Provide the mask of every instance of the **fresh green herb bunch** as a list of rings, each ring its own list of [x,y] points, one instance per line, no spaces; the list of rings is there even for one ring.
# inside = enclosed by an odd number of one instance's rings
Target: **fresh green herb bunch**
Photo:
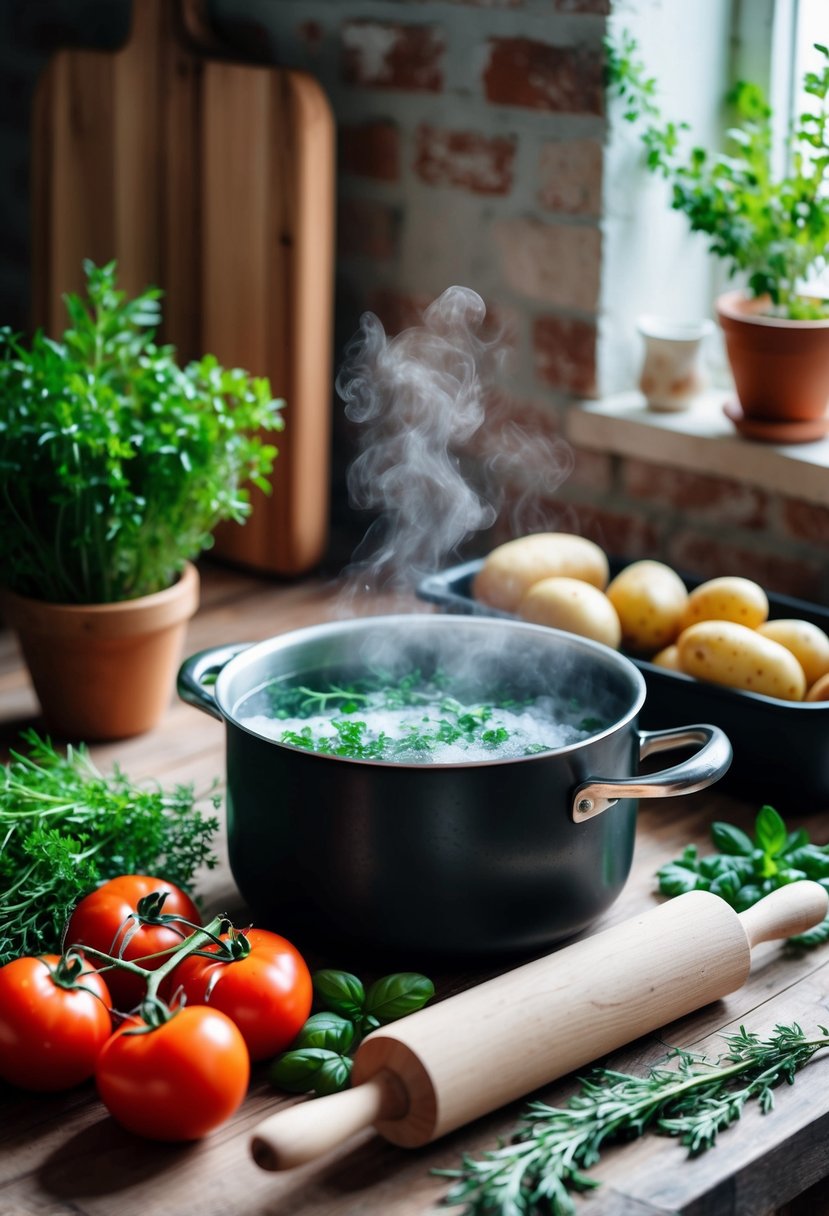
[[[625,119],[640,126],[648,168],[666,179],[672,186],[672,207],[687,217],[691,230],[706,234],[711,253],[724,260],[730,274],[743,273],[752,296],[769,296],[775,312],[792,319],[815,319],[829,316],[829,305],[798,294],[799,284],[826,267],[829,236],[829,48],[814,44],[824,60],[820,71],[805,73],[803,88],[817,103],[814,112],[800,113],[789,135],[787,150],[789,168],[784,176],[775,176],[772,169],[772,111],[759,85],[740,81],[727,97],[737,122],[726,133],[726,150],[714,155],[696,145],[687,153],[681,147],[687,125],[663,120],[656,99],[656,80],[647,76],[634,39],[625,31],[618,40],[606,41],[606,80],[610,91],[623,98]]]
[[[59,951],[64,926],[77,901],[103,881],[125,873],[144,873],[164,878],[190,892],[194,874],[201,865],[214,866],[216,860],[209,849],[219,824],[214,816],[205,816],[197,807],[192,787],[180,785],[171,790],[135,784],[117,768],[110,776],[101,775],[83,746],[58,753],[49,741],[28,730],[24,735],[29,754],[12,752],[10,761],[0,769],[0,966],[22,954]]]
[[[58,342],[38,331],[28,346],[8,329],[0,330],[0,565],[4,585],[19,593],[54,602],[101,603],[129,599],[161,590],[173,583],[187,561],[212,544],[211,532],[220,520],[244,521],[250,510],[247,481],[266,491],[276,452],[258,433],[281,429],[280,402],[273,399],[268,380],[221,367],[212,355],[180,368],[174,347],[156,345],[153,334],[161,319],[159,290],[152,288],[132,300],[116,287],[116,263],[100,267],[85,261],[87,299],[74,294],[64,297],[70,326]]]
[[[572,1195],[601,1185],[584,1171],[597,1163],[605,1144],[633,1139],[650,1129],[659,1134],[677,1137],[693,1157],[713,1147],[719,1134],[737,1121],[748,1101],[757,1101],[764,1115],[774,1107],[773,1089],[784,1081],[792,1084],[798,1071],[818,1052],[829,1047],[829,1030],[820,1026],[820,1035],[806,1036],[798,1024],[778,1025],[766,1039],[741,1027],[738,1034],[725,1035],[727,1051],[718,1062],[676,1050],[676,1067],[656,1067],[644,1078],[601,1068],[581,1083],[579,1091],[563,1109],[536,1102],[529,1106],[525,1120],[510,1141],[476,1159],[466,1155],[461,1168],[434,1171],[454,1182],[444,1201],[447,1206],[463,1205],[463,1216],[577,1216]]]
[[[422,1008],[434,996],[434,985],[426,976],[412,972],[393,973],[378,979],[366,990],[361,980],[349,972],[324,968],[313,975],[315,1010],[306,1022],[290,1050],[279,1056],[271,1067],[270,1078],[275,1087],[294,1093],[312,1092],[319,1096],[337,1092],[349,1086],[354,1053],[364,1034]]]
[[[710,831],[712,842],[719,851],[700,858],[696,845],[688,845],[679,857],[661,867],[657,874],[660,892],[670,897],[692,890],[706,890],[720,896],[738,911],[743,911],[771,892],[789,883],[805,879],[817,881],[829,891],[829,845],[818,845],[812,842],[806,830],[789,831],[783,819],[772,806],[763,806],[757,815],[752,836],[735,825],[721,822],[712,823]],[[829,941],[829,917],[809,932],[789,939],[791,945],[807,947]]]

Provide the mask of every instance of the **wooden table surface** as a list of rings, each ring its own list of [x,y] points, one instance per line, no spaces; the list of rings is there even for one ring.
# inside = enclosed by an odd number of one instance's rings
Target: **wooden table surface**
[[[0,1090],[0,1216],[365,1216],[411,1216],[436,1210],[448,1186],[431,1170],[459,1166],[462,1153],[479,1154],[513,1131],[524,1103],[513,1104],[421,1150],[399,1150],[369,1131],[318,1163],[282,1175],[261,1171],[249,1156],[249,1135],[261,1118],[290,1100],[269,1087],[263,1066],[255,1066],[249,1096],[233,1119],[200,1143],[182,1146],[144,1142],[119,1129],[96,1098],[92,1083],[59,1096],[24,1095],[7,1087]],[[768,1216],[820,1216],[829,1209],[829,1065],[819,1057],[791,1085],[777,1091],[775,1110],[765,1117],[750,1108],[712,1151],[692,1161],[674,1141],[652,1136],[607,1150],[593,1173],[604,1185],[576,1203],[579,1216]],[[741,1025],[765,1034],[778,1022],[798,1021],[807,1030],[829,1023],[829,946],[795,958],[773,943],[756,948],[751,976],[741,991],[630,1045],[610,1058],[611,1067],[637,1072],[664,1058],[669,1044],[720,1055],[720,1032]],[[279,585],[216,567],[204,567],[202,607],[190,627],[186,653],[219,643],[254,640],[336,616],[395,608],[426,610],[423,604],[343,597],[340,587],[320,579]],[[623,895],[592,931],[615,923],[655,904],[654,871],[691,841],[710,851],[708,825],[716,818],[750,826],[759,807],[710,791],[682,798],[641,803],[634,865]],[[158,778],[164,785],[190,781],[203,790],[223,774],[224,741],[222,725],[174,699],[160,725],[144,737],[90,749],[104,771],[117,764],[132,778]],[[12,637],[0,629],[0,739],[7,747],[25,725],[37,724],[37,707]],[[219,867],[199,881],[207,912],[245,913],[223,857]],[[800,822],[821,843],[827,839],[827,808],[814,806]],[[484,975],[433,973],[440,997]],[[571,1077],[536,1094],[555,1105],[565,1101],[575,1088]],[[333,957],[318,962],[349,969],[349,959]]]

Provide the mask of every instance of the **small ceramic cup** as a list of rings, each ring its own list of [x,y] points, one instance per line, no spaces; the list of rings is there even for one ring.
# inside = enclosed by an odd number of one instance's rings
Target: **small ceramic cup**
[[[650,409],[662,412],[679,411],[688,408],[706,386],[707,380],[702,364],[702,342],[713,330],[713,322],[709,320],[690,322],[677,322],[653,316],[643,316],[638,320],[637,329],[644,341],[644,357],[638,385]]]

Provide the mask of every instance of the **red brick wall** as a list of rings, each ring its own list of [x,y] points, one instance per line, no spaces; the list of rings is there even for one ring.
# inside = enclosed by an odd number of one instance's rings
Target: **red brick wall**
[[[339,123],[339,164],[337,344],[340,352],[366,307],[377,313],[390,333],[418,322],[425,305],[456,282],[480,291],[511,355],[499,388],[500,416],[512,416],[540,452],[531,485],[510,485],[512,473],[502,475],[502,528],[541,527],[559,511],[560,469],[552,479],[543,465],[546,451],[559,444],[563,409],[576,397],[595,393],[601,250],[602,147],[605,134],[600,63],[608,0],[457,0],[452,4],[373,3],[370,16],[350,2],[285,3],[256,11],[260,26],[242,31],[240,8],[224,2],[216,6],[227,35],[274,51],[282,61],[313,72],[326,87]],[[337,434],[340,501],[351,438],[341,424]],[[526,483],[526,460],[499,462]],[[489,458],[494,442],[479,436]],[[489,536],[470,543],[488,545]]]
[[[829,602],[829,510],[777,496],[724,479],[659,468],[649,463],[583,451],[565,455],[563,412],[579,398],[595,395],[602,263],[602,169],[606,130],[601,83],[601,46],[610,0],[456,0],[452,5],[374,3],[371,16],[343,1],[313,4],[313,29],[289,18],[300,6],[285,3],[273,9],[272,40],[324,81],[339,119],[340,191],[338,302],[340,350],[364,307],[377,312],[390,332],[417,323],[425,304],[456,281],[480,291],[503,331],[512,356],[502,375],[497,412],[476,446],[482,459],[500,446],[500,520],[489,534],[470,540],[470,553],[522,530],[566,527],[587,534],[619,556],[655,555],[698,577],[730,572],[757,578],[770,589]],[[515,459],[507,452],[505,421],[521,429],[522,447]],[[348,435],[340,433],[341,469],[348,462]]]
[[[755,576],[772,588],[829,602],[829,510],[799,501],[795,485],[785,499],[723,480],[595,453],[569,451],[563,437],[563,412],[577,400],[595,394],[602,266],[602,169],[606,125],[601,84],[601,47],[611,0],[373,0],[369,6],[352,0],[210,0],[209,8],[221,34],[237,52],[310,72],[320,80],[332,102],[339,129],[337,310],[337,353],[341,352],[366,307],[376,311],[390,332],[418,321],[422,308],[449,285],[460,283],[481,292],[511,354],[498,386],[498,408],[478,446],[481,459],[503,447],[498,491],[504,505],[494,532],[470,541],[471,551],[514,531],[551,527],[583,531],[620,556],[658,555],[700,576],[729,571]],[[20,116],[0,125],[0,148],[15,153],[16,222],[8,207],[3,239],[9,248],[26,248],[24,178],[19,171]],[[336,429],[335,534],[353,524],[345,502],[344,474],[353,441],[338,415]],[[0,74],[17,72],[12,29],[0,54]],[[506,436],[521,435],[524,445],[509,453]]]

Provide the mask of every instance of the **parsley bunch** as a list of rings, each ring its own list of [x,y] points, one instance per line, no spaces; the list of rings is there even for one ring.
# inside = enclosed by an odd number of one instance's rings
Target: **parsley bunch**
[[[136,785],[117,768],[111,776],[101,775],[83,746],[61,753],[31,730],[24,735],[29,747],[28,755],[12,752],[10,761],[0,771],[0,966],[22,954],[59,951],[64,926],[76,902],[102,881],[126,873],[142,873],[161,877],[190,891],[193,875],[202,864],[213,867],[216,859],[210,852],[211,839],[218,828],[217,818],[204,816],[196,806],[192,788],[180,785],[169,791]]]
[[[0,329],[0,566],[3,584],[21,594],[59,603],[106,603],[146,595],[172,585],[185,563],[212,544],[212,531],[222,519],[242,522],[250,512],[247,481],[266,491],[276,452],[258,433],[281,429],[280,401],[273,401],[268,380],[222,368],[212,355],[180,368],[173,346],[157,346],[153,334],[161,319],[158,290],[151,288],[132,300],[117,288],[115,263],[100,268],[86,261],[87,300],[73,294],[64,297],[70,325],[59,342],[38,332],[28,346],[8,329]]]

